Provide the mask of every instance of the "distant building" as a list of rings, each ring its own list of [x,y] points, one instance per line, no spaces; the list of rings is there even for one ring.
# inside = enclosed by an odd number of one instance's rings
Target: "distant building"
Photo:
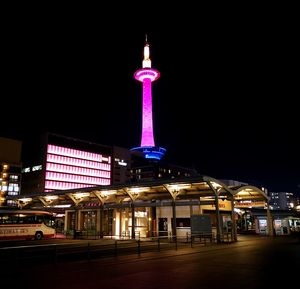
[[[172,164],[163,159],[159,161],[151,160],[144,158],[143,154],[136,152],[132,152],[131,160],[131,164],[130,177],[131,182],[136,182],[162,179],[171,179],[180,178],[191,177],[199,175],[195,169]]]
[[[121,182],[125,182],[128,177],[127,167],[130,162],[130,154],[129,150],[119,147],[102,145],[86,141],[68,137],[50,133],[46,133],[36,140],[31,140],[25,143],[23,156],[24,164],[22,171],[22,194],[38,192],[47,192],[55,190],[64,190],[78,188],[83,188],[101,185],[106,185],[117,184]]]
[[[290,192],[271,192],[269,193],[270,201],[270,205],[272,209],[290,210],[296,206],[296,201],[294,197],[294,194]]]
[[[9,139],[0,137],[0,206],[14,206],[16,205],[15,201],[7,199],[11,196],[19,195],[20,191],[21,183],[21,156],[22,142],[17,140]]]
[[[232,187],[246,185],[250,185],[247,183],[234,180],[226,179],[221,179],[222,182],[229,187]]]
[[[112,153],[113,157],[112,162],[112,174],[111,178],[112,184],[117,184],[129,182],[130,178],[131,156],[131,151],[126,148],[119,147],[117,146],[113,146],[112,149]]]

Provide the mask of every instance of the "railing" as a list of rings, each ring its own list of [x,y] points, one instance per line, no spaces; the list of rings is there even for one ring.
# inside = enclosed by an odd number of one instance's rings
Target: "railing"
[[[154,252],[172,250],[176,250],[183,248],[194,247],[198,245],[205,245],[214,243],[214,236],[194,235],[188,235],[185,237],[167,236],[169,237],[160,237],[142,238],[137,234],[135,239],[106,239],[97,241],[85,242],[82,240],[71,240],[67,243],[31,245],[27,246],[8,248],[10,247],[0,248],[0,263],[14,265],[25,264],[28,262],[35,262],[58,263],[58,262],[96,258],[129,254],[140,254],[148,252]]]

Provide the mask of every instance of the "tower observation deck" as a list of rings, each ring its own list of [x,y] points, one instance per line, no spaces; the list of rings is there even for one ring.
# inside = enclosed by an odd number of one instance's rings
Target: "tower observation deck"
[[[159,160],[165,155],[166,149],[161,147],[155,146],[154,135],[153,130],[152,107],[152,82],[156,80],[161,76],[158,70],[151,68],[150,51],[148,42],[146,37],[144,49],[144,58],[142,64],[142,68],[137,70],[134,74],[134,78],[139,81],[143,83],[143,90],[142,113],[142,127],[141,146],[130,149],[133,151],[143,152],[143,154],[146,159]]]

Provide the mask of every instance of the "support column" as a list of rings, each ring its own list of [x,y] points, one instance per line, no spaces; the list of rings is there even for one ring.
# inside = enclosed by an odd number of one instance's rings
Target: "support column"
[[[153,237],[153,222],[154,222],[153,218],[153,214],[152,207],[149,207],[148,212],[149,212],[148,223],[148,236],[146,237]]]
[[[123,237],[122,236],[122,220],[123,210],[121,207],[120,209],[119,212],[120,210],[119,217],[119,238]]]
[[[69,219],[70,215],[69,217],[70,212],[67,210],[65,211],[64,226],[64,232],[66,235],[66,232],[70,229],[72,228],[69,228]]]
[[[244,216],[244,229],[246,233],[248,230],[247,214],[247,211],[246,209],[243,218]]]
[[[100,209],[97,209],[96,212],[96,235],[97,237],[100,236]]]
[[[172,229],[172,236],[175,241],[176,239],[177,234],[176,225],[176,206],[175,199],[173,199],[172,202],[172,214],[173,218]]]
[[[219,205],[218,196],[216,192],[215,193],[215,200],[216,216],[216,226],[217,234],[216,239],[217,237],[217,243],[220,243],[221,241],[221,230],[222,232],[221,227],[220,216]]]
[[[231,196],[231,239],[235,242],[237,241],[237,237],[236,224],[235,218],[234,205],[234,198],[235,197]]]
[[[75,240],[77,236],[76,235],[77,228],[78,218],[78,210],[77,212],[76,208],[74,208],[74,224],[73,233],[73,237]]]
[[[103,229],[104,213],[104,209],[102,204],[100,207],[100,229],[99,227],[100,231],[100,237],[102,240],[103,236]]]
[[[132,228],[131,234],[131,238],[134,239],[135,239],[135,209],[133,201],[131,204],[132,221],[132,226],[131,230]]]
[[[267,204],[267,217],[268,231],[268,235],[270,236],[274,236],[273,226],[273,222],[270,210],[269,203],[268,201]]]
[[[176,203],[175,201],[177,197],[180,193],[180,188],[177,186],[164,186],[165,188],[170,194],[172,198],[172,214],[173,218],[172,227],[172,235],[174,240],[176,240],[177,235],[176,226]]]

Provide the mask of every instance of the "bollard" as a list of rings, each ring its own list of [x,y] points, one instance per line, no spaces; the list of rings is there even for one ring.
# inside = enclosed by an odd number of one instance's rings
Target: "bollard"
[[[16,247],[15,252],[15,266],[17,269],[19,264],[18,263],[18,250]]]
[[[57,253],[57,245],[54,245],[54,265],[57,265],[58,258]]]
[[[89,262],[90,259],[90,243],[88,243],[87,248],[87,258]]]
[[[138,251],[138,255],[140,255],[141,251],[140,250],[140,239],[137,240],[138,248],[137,246]]]
[[[114,253],[116,257],[117,255],[117,240],[115,240]]]

